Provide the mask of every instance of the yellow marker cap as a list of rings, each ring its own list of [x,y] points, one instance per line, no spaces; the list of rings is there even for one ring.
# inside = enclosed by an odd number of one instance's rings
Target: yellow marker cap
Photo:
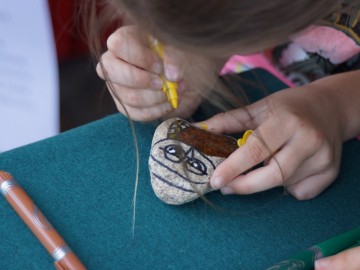
[[[167,90],[168,99],[174,109],[176,109],[178,106],[178,97],[177,92],[178,84],[175,82],[166,81],[166,84],[168,91]]]
[[[244,134],[242,138],[238,139],[237,142],[238,146],[240,147],[245,144],[248,138],[253,132],[252,130],[247,130]]]

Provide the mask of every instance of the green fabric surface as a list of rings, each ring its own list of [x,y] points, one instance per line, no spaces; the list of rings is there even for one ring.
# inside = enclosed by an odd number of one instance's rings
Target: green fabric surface
[[[166,205],[156,198],[151,188],[147,162],[155,126],[151,124],[136,124],[140,151],[140,174],[137,205],[135,235],[132,234],[132,212],[135,171],[135,156],[131,132],[127,119],[119,115],[114,115],[43,141],[0,154],[0,169],[9,171],[31,197],[44,214],[86,266],[91,269],[264,269],[306,248],[359,225],[360,191],[360,142],[353,140],[345,144],[340,176],[335,183],[317,198],[307,201],[298,201],[292,197],[283,194],[283,190],[279,188],[248,196],[223,196],[217,191],[207,197],[224,211],[212,207],[200,200],[180,206]],[[53,260],[3,198],[0,201],[0,269],[52,269]],[[270,85],[276,80],[260,70],[260,77]],[[282,83],[273,83],[272,90],[283,87]],[[247,74],[248,78],[255,79],[252,75]]]

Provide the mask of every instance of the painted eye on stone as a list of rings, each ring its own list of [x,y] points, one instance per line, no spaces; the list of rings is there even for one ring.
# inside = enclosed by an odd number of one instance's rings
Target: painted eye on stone
[[[187,160],[187,164],[191,166],[188,166],[188,170],[193,173],[197,175],[207,175],[207,168],[205,164],[203,162],[196,158],[188,158]]]
[[[183,149],[178,145],[174,144],[170,144],[172,145],[168,145],[164,148],[160,148],[164,151],[164,156],[166,159],[176,163],[179,163],[183,161],[185,157],[185,153]]]

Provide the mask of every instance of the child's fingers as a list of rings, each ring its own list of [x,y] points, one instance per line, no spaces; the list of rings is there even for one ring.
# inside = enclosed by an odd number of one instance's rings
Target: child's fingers
[[[304,144],[304,147],[313,147],[313,150],[308,153],[311,153],[311,157],[307,158],[297,169],[287,182],[289,191],[295,197],[300,200],[311,199],[319,194],[332,183],[338,174],[340,166],[340,156],[336,153],[341,153],[341,148],[330,150],[326,144],[322,144],[321,150],[310,144]],[[294,152],[296,153],[300,150]]]
[[[268,166],[257,169],[245,175],[239,175],[233,180],[221,189],[222,194],[250,194],[266,190],[275,187],[282,185],[282,178],[281,173],[279,169],[276,165],[268,165]]]
[[[164,70],[165,76],[169,81],[173,81],[176,82],[182,79],[186,66],[186,61],[182,61],[184,60],[182,53],[175,49],[171,47],[165,47],[164,53],[164,57],[163,61],[164,63]]]
[[[161,74],[163,67],[162,61],[155,53],[150,50],[150,44],[143,44],[142,38],[138,32],[138,28],[135,26],[125,26],[127,27],[122,27],[117,30],[108,38],[107,42],[107,46],[109,50],[115,57],[138,67],[149,71],[156,74]]]
[[[315,270],[344,270],[342,269],[351,270],[356,270],[360,268],[360,248],[359,246],[344,251],[332,256],[320,259],[315,262]]]
[[[245,107],[224,112],[218,114],[200,123],[195,123],[195,126],[203,127],[206,126],[209,131],[222,134],[228,134],[240,132],[249,129],[255,130],[257,126],[261,125],[267,115],[267,109],[268,111],[267,102],[268,102],[266,98]]]
[[[136,88],[147,88],[157,90],[161,90],[163,83],[160,76],[153,74],[132,65],[114,57],[110,52],[107,52],[102,55],[101,60],[106,73],[108,78],[111,82],[129,87]],[[98,75],[104,79],[106,79],[101,68],[99,63],[96,69],[97,69]]]
[[[306,200],[311,199],[315,197],[325,190],[333,181],[337,174],[336,170],[329,170],[329,171],[317,173],[317,174],[309,176],[304,179],[302,179],[295,182],[297,183],[287,187],[288,192],[293,195],[296,199],[301,200]]]
[[[274,121],[266,121],[263,125],[256,130],[247,140],[245,144],[238,149],[217,167],[210,180],[211,188],[218,189],[227,184],[236,177],[260,163],[270,156],[282,146],[289,139],[284,135],[284,131],[276,128]]]
[[[275,187],[285,185],[286,181],[296,172],[298,167],[308,158],[310,154],[308,150],[297,146],[302,144],[296,139],[285,146],[273,157],[268,165],[254,170],[245,175],[241,175],[237,177],[225,186],[225,191],[232,191],[232,193],[243,194],[251,194]],[[294,153],[298,153],[295,156]]]
[[[164,102],[164,103],[156,105],[156,106],[144,108],[136,108],[130,107],[125,105],[126,108],[130,118],[135,121],[147,122],[152,121],[161,117],[167,114],[173,110],[173,109],[169,102]],[[124,108],[121,105],[116,99],[115,102],[120,113],[124,115],[126,115]]]
[[[223,134],[227,134],[239,132],[243,131],[247,129],[255,129],[254,123],[251,121],[251,117],[248,111],[242,108],[238,109],[220,113],[210,118],[205,121],[198,123],[194,123],[194,126],[197,126],[201,128],[205,126],[207,130],[216,133]]]
[[[124,104],[130,107],[137,108],[145,108],[155,106],[164,102],[168,102],[166,95],[163,91],[155,91],[147,89],[136,89],[123,86],[118,86],[120,85],[113,84],[114,89],[117,93],[117,97],[114,98],[119,97]]]
[[[303,174],[303,178],[308,175],[308,171],[317,171],[326,169],[317,162],[313,162],[311,158],[313,158],[315,149],[313,145],[307,143],[306,139],[305,141],[299,136],[295,135],[287,141],[275,155],[270,158],[268,165],[273,165],[278,167],[281,174],[282,184],[285,185],[295,183],[294,179],[293,181],[294,174],[299,175]]]

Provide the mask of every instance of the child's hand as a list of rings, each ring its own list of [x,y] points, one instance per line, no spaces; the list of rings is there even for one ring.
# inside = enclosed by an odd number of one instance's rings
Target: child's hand
[[[351,270],[356,270],[360,269],[360,247],[356,247],[342,252],[333,256],[321,259],[315,262],[315,270],[344,270],[342,269]]]
[[[168,80],[172,81],[179,82],[178,94],[179,98],[179,107],[174,111],[174,115],[182,116],[184,117],[193,112],[201,101],[198,95],[190,91],[187,91],[185,83],[181,80],[183,71],[180,66],[174,63],[174,59],[181,53],[168,47],[165,48],[164,63],[150,48],[148,37],[141,35],[139,29],[135,26],[124,26],[113,33],[109,38],[107,42],[108,50],[102,55],[101,60],[108,78],[117,94],[117,97],[110,91],[116,103],[118,110],[125,115],[125,110],[120,104],[118,97],[122,101],[132,119],[138,121],[151,121],[169,114],[173,110],[164,93],[161,89],[163,84],[159,75],[164,72]],[[106,79],[99,63],[97,66],[97,73],[102,79]]]
[[[215,189],[220,189],[225,194],[235,193],[240,194],[249,194],[284,185],[292,195],[301,200],[313,198],[329,186],[338,174],[342,144],[342,133],[338,118],[339,112],[332,101],[321,88],[319,90],[314,84],[296,89],[289,89],[276,93],[249,106],[244,109],[239,109],[220,114],[204,122],[208,127],[209,131],[220,133],[233,133],[251,129],[255,131],[248,139],[246,143],[237,150],[233,154],[217,167],[211,178],[210,184]],[[265,160],[266,165],[245,174],[245,172]]]

